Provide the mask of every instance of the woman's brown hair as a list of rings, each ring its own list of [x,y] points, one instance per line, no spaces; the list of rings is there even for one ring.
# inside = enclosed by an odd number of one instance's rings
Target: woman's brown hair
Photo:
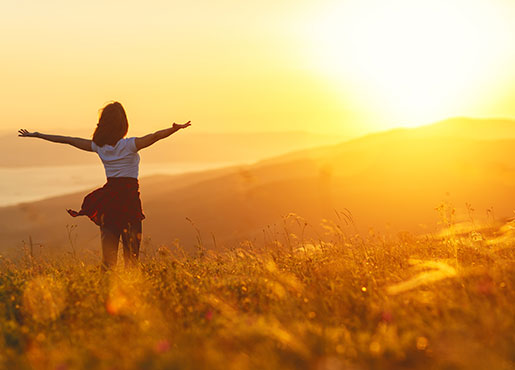
[[[122,138],[127,134],[128,128],[128,120],[124,109],[119,102],[114,102],[107,105],[102,109],[98,123],[93,135],[93,140],[97,146],[101,147],[107,144],[114,146]]]

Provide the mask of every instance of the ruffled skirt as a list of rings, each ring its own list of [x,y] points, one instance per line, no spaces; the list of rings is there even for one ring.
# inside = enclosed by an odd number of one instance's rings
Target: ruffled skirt
[[[113,230],[123,230],[130,223],[135,223],[144,219],[140,197],[138,179],[126,177],[113,177],[107,179],[107,183],[101,188],[95,190],[84,197],[80,212],[69,209],[67,211],[71,216],[75,217],[84,215],[89,217],[96,225],[108,227]]]

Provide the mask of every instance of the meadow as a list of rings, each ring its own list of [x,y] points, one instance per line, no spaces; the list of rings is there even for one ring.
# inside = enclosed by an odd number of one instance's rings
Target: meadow
[[[457,224],[442,224],[442,231],[419,236],[404,232],[381,234],[370,231],[366,236],[354,234],[350,217],[335,222],[323,220],[324,234],[317,239],[306,239],[303,234],[307,224],[301,217],[291,214],[284,217],[284,228],[259,245],[243,240],[239,247],[221,251],[206,250],[199,236],[196,253],[185,253],[179,243],[161,246],[143,256],[140,268],[133,270],[118,269],[104,276],[96,266],[64,252],[59,260],[41,257],[35,258],[28,252],[24,258],[15,262],[2,258],[0,277],[0,367],[8,369],[296,369],[330,370],[355,369],[515,369],[515,260],[513,224],[478,226],[466,229]]]

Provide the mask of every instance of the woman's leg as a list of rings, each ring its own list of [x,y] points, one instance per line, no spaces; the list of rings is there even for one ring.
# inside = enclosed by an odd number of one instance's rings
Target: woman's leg
[[[133,222],[129,222],[126,229],[123,230],[122,234],[122,238],[124,257],[125,267],[135,267],[138,261],[139,255],[140,246],[142,234],[142,224],[141,220]]]
[[[101,233],[102,255],[102,270],[105,271],[113,268],[116,266],[119,241],[120,237],[120,232],[113,231],[112,229],[105,226],[100,226]]]

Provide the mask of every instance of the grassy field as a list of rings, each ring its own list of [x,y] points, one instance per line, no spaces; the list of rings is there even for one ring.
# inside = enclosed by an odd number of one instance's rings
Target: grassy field
[[[365,369],[515,369],[515,250],[511,224],[496,230],[479,228],[465,232],[455,226],[437,235],[414,236],[403,232],[393,236],[370,233],[366,238],[357,236],[328,221],[324,223],[326,233],[321,240],[302,240],[302,219],[289,214],[283,236],[258,247],[244,241],[240,248],[223,252],[204,251],[200,245],[196,256],[185,256],[177,246],[163,246],[151,257],[145,258],[140,269],[129,271],[120,269],[102,276],[96,266],[84,264],[78,259],[56,262],[28,258],[16,264],[2,258],[0,281],[0,367],[10,369],[129,369],[136,368],[169,369],[309,369],[320,370]]]

